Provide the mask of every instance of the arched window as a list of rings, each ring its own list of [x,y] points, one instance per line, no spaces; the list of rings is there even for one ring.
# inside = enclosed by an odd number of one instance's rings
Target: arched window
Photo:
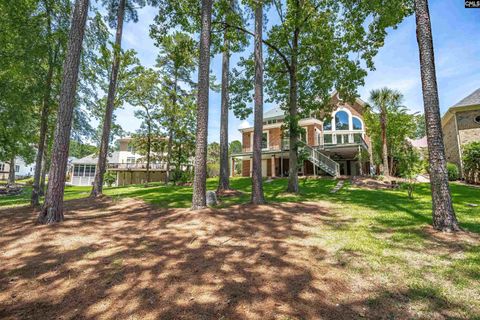
[[[362,123],[359,118],[355,117],[352,118],[353,130],[361,130],[363,129],[362,124]]]
[[[323,128],[325,131],[332,130],[332,121],[330,120],[325,120],[323,124]]]
[[[346,111],[340,111],[335,114],[335,118],[336,130],[349,130],[349,117]]]

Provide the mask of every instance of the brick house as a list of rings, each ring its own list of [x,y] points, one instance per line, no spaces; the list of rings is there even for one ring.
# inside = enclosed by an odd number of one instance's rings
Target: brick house
[[[328,175],[332,176],[347,175],[358,175],[370,172],[369,157],[363,156],[368,159],[362,159],[360,155],[362,150],[369,152],[370,141],[366,134],[363,116],[365,104],[361,99],[357,99],[353,104],[342,100],[335,91],[331,98],[331,102],[334,107],[330,119],[325,119],[325,121],[313,115],[309,118],[301,119],[298,124],[306,131],[301,139],[308,156],[299,170],[299,175]],[[283,111],[278,107],[264,113],[264,122],[262,140],[262,174],[266,177],[288,176],[289,164],[289,140],[284,136],[282,128],[285,116]],[[237,160],[242,162],[242,176],[251,176],[252,170],[252,153],[253,127],[239,129],[242,134],[242,153],[231,154],[232,168]]]
[[[456,164],[459,168],[462,176],[463,176],[462,153],[462,146],[471,142],[480,141],[480,88],[479,88],[450,108],[445,114],[442,119],[442,125],[444,142],[447,161]]]

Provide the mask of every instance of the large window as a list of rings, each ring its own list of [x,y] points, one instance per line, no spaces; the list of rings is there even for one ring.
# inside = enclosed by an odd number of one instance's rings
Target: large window
[[[15,172],[17,172],[17,174],[20,170],[20,166],[19,165],[15,165]]]
[[[95,165],[74,165],[74,169],[73,174],[74,176],[89,177],[93,177],[95,174]]]
[[[335,120],[336,130],[349,130],[349,117],[346,111],[340,111],[335,114]]]
[[[355,117],[352,118],[353,130],[361,130],[363,129],[362,124],[362,123],[359,118]]]
[[[267,132],[263,132],[262,135],[262,143],[261,145],[262,149],[267,149],[268,147],[268,134]]]

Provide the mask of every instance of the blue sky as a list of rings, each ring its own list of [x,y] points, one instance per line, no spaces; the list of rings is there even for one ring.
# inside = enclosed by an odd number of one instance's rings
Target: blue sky
[[[480,43],[479,39],[480,21],[480,9],[464,9],[464,1],[458,0],[430,0],[430,10],[433,32],[435,53],[441,110],[442,114],[451,106],[476,89],[480,87]],[[401,23],[397,29],[389,29],[385,44],[380,50],[375,59],[376,70],[369,73],[365,80],[365,86],[358,88],[358,92],[363,100],[367,101],[370,90],[386,86],[400,90],[405,96],[405,105],[413,111],[423,111],[418,52],[415,31],[415,16],[410,16]],[[149,27],[156,13],[156,9],[147,7],[139,10],[139,23],[129,23],[125,25],[123,41],[123,49],[131,48],[136,50],[142,64],[146,66],[154,66],[158,50],[149,37]],[[219,141],[220,108],[220,94],[211,92],[210,97],[209,130],[209,142]],[[132,132],[139,128],[140,123],[133,115],[133,109],[130,105],[116,111],[118,123],[126,130]],[[230,112],[229,135],[230,140],[242,138],[237,128],[243,123]],[[215,56],[211,62],[211,69],[217,78],[221,80],[221,56]],[[273,105],[265,105],[265,110],[270,109]],[[252,125],[252,117],[246,120]]]

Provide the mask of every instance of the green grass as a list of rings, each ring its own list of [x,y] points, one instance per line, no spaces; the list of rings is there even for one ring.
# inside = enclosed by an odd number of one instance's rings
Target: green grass
[[[327,179],[310,179],[300,180],[300,193],[296,195],[284,193],[287,182],[285,178],[263,183],[267,202],[318,201],[327,201],[333,214],[328,223],[321,223],[317,226],[310,226],[310,237],[303,239],[291,239],[309,246],[317,246],[330,251],[336,262],[344,267],[349,276],[368,279],[383,288],[372,293],[369,298],[372,305],[384,299],[397,299],[399,295],[408,301],[410,307],[418,318],[444,318],[438,314],[453,312],[452,317],[473,318],[480,313],[480,289],[478,285],[480,277],[480,246],[478,241],[442,241],[424,230],[431,222],[431,198],[429,184],[418,184],[413,199],[409,199],[405,190],[372,190],[356,188],[348,184],[334,195],[329,192],[336,185],[336,181]],[[192,188],[154,184],[146,189],[143,185],[109,188],[105,188],[105,194],[116,198],[135,197],[160,207],[190,207]],[[478,235],[480,231],[480,189],[453,183],[451,189],[455,210],[462,228]],[[235,178],[230,181],[233,188],[242,192],[242,196],[223,198],[220,207],[249,202],[252,181],[248,178]],[[31,189],[27,187],[22,194],[14,197],[0,197],[0,208],[23,205],[28,205]],[[75,199],[88,197],[90,187],[66,187],[64,199]],[[208,179],[207,190],[216,190],[217,179]],[[470,204],[479,204],[473,208]]]

